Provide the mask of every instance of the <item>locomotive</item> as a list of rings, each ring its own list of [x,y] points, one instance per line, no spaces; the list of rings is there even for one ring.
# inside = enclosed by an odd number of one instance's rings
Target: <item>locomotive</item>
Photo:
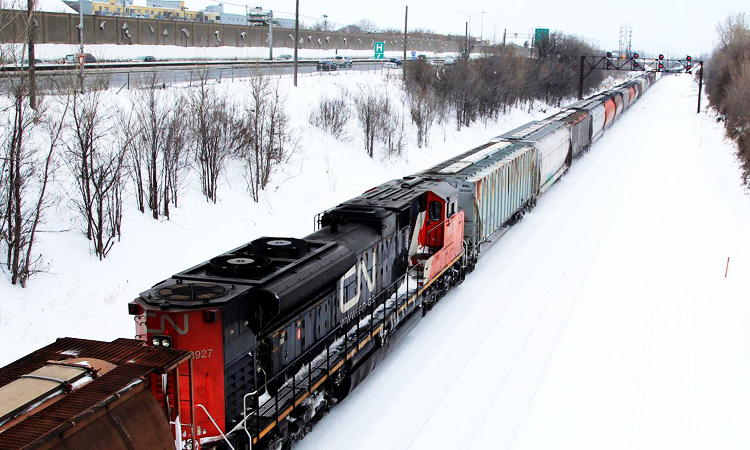
[[[460,284],[477,263],[484,243],[499,235],[535,206],[536,202],[604,132],[661,74],[646,73],[614,88],[568,106],[548,118],[524,125],[441,163],[404,178],[386,182],[316,216],[314,232],[304,237],[261,237],[183,271],[141,293],[127,308],[136,321],[136,337],[152,348],[187,350],[192,356],[161,377],[150,376],[150,390],[169,421],[177,448],[254,448],[283,449],[302,438],[330,407],[343,400],[451,287]]]
[[[139,335],[155,346],[190,349],[193,353],[193,400],[207,409],[197,411],[194,421],[195,434],[186,433],[186,441],[215,437],[217,422],[222,432],[234,431],[240,440],[247,437],[241,430],[272,447],[303,435],[305,425],[317,414],[349,393],[368,373],[379,356],[372,355],[387,345],[388,335],[399,330],[415,311],[435,301],[438,295],[463,278],[465,264],[460,262],[463,255],[464,213],[457,207],[458,190],[447,183],[415,177],[386,183],[319,215],[317,231],[303,238],[263,237],[184,271],[142,293],[129,307],[140,325]],[[191,417],[191,411],[178,411],[182,417]]]

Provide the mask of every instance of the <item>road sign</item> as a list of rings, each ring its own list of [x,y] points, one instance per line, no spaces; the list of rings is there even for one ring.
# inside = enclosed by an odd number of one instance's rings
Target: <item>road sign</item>
[[[376,59],[384,59],[384,53],[385,43],[383,42],[375,42],[374,47],[374,52],[375,50],[374,57]]]
[[[535,31],[535,42],[538,44],[546,41],[549,40],[549,29],[540,28],[536,28]]]

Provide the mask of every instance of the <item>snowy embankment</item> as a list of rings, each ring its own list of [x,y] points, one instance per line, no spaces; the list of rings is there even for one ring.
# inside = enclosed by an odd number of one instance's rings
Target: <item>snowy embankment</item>
[[[126,45],[104,44],[87,44],[84,48],[85,53],[90,53],[100,61],[128,61],[140,56],[153,56],[159,60],[238,60],[269,59],[269,47],[236,47],[232,46],[210,47],[193,47],[169,45]],[[333,49],[311,49],[303,48],[298,50],[298,58],[303,59],[317,59],[332,58],[336,55],[348,56],[354,58],[373,58],[373,50]],[[78,44],[36,44],[35,49],[35,57],[41,60],[51,62],[60,60],[68,54],[76,54],[80,51]],[[433,52],[419,51],[429,57],[458,57],[458,52],[445,52],[439,53]],[[294,55],[294,49],[285,47],[274,47],[272,56],[287,55]],[[385,51],[385,58],[403,58],[403,50]],[[410,51],[407,57],[411,57]]]
[[[298,446],[299,450],[324,448],[393,449],[658,449],[749,448],[750,348],[750,276],[750,202],[734,158],[734,145],[723,138],[723,128],[710,113],[695,114],[697,87],[688,76],[662,77],[540,201],[537,207],[487,251],[467,281],[446,296],[355,392],[329,413]]]
[[[170,221],[157,221],[137,211],[132,189],[126,191],[122,241],[116,244],[108,257],[100,262],[90,251],[89,243],[76,226],[71,203],[66,193],[75,189],[65,167],[60,168],[50,189],[51,205],[34,247],[47,265],[46,272],[31,277],[26,289],[10,285],[6,275],[0,281],[0,340],[3,344],[0,365],[4,365],[62,336],[108,340],[135,335],[134,323],[127,313],[127,303],[152,285],[182,270],[262,236],[303,236],[313,231],[313,217],[318,213],[389,179],[402,177],[487,141],[492,137],[550,112],[537,109],[530,114],[523,108],[514,109],[495,123],[478,123],[457,133],[453,120],[448,120],[444,129],[434,128],[429,148],[418,149],[406,114],[408,145],[403,156],[389,162],[377,153],[375,159],[367,158],[355,116],[350,119],[344,139],[338,140],[309,124],[309,117],[323,95],[352,98],[362,84],[370,84],[395,101],[403,95],[398,82],[386,76],[343,71],[300,78],[298,89],[293,88],[290,75],[279,78],[291,124],[291,139],[297,146],[288,163],[272,177],[271,184],[257,204],[252,201],[239,165],[231,166],[221,180],[217,204],[207,203],[200,193],[200,183],[192,173],[181,195],[180,208],[173,208]],[[242,81],[227,82],[214,86],[240,100],[248,88]],[[132,92],[111,90],[102,99],[124,106],[129,104]],[[173,87],[171,93],[179,93],[188,87]]]

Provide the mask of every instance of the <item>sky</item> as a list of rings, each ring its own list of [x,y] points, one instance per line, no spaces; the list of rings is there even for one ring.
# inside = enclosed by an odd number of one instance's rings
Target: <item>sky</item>
[[[409,7],[409,29],[426,28],[442,34],[464,34],[467,15],[472,15],[470,22],[471,35],[502,41],[503,32],[526,34],[538,27],[580,36],[605,49],[617,50],[621,25],[632,28],[632,47],[644,54],[664,54],[676,57],[697,56],[712,51],[716,41],[716,25],[729,15],[744,11],[750,12],[747,1],[738,0],[716,0],[712,2],[655,2],[639,0],[629,2],[627,7],[616,8],[613,3],[590,0],[575,3],[575,10],[571,10],[570,3],[557,0],[538,0],[526,3],[512,3],[469,0],[459,3],[442,0],[381,0],[377,2],[354,2],[343,0],[308,1],[300,0],[300,19],[308,25],[323,20],[322,14],[327,14],[329,23],[341,26],[355,23],[362,19],[370,19],[382,28],[390,27],[403,29],[405,6]],[[231,0],[224,5],[234,4],[273,10],[276,17],[294,18],[295,0]],[[208,3],[203,0],[186,0],[187,7],[199,9]]]

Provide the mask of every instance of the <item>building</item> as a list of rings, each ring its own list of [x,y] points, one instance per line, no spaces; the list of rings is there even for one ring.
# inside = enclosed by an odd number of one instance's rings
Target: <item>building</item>
[[[132,0],[109,0],[105,1],[95,1],[91,2],[94,15],[133,17],[168,20],[194,21],[208,23],[219,23],[220,13],[205,11],[196,11],[188,10],[184,5],[184,1],[162,0],[147,0],[146,6],[133,4]]]
[[[228,13],[224,11],[224,6],[221,2],[217,5],[211,5],[205,8],[205,13],[217,13],[217,21],[224,24],[241,25],[248,25],[248,18],[246,14],[234,14]]]
[[[295,21],[294,19],[290,19],[274,18],[273,20],[274,26],[277,26],[281,28],[286,28],[291,29],[295,28]]]

